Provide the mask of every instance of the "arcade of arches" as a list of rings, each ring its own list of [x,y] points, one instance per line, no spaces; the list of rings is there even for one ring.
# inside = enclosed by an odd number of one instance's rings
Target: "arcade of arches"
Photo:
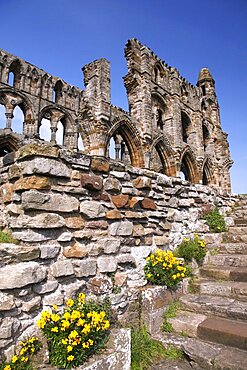
[[[129,105],[129,112],[112,105],[110,99],[110,63],[104,59],[97,60],[83,67],[85,91],[75,87],[12,55],[4,50],[0,50],[0,157],[17,150],[27,141],[36,140],[50,141],[53,145],[64,146],[72,150],[94,155],[105,156],[117,161],[163,173],[168,176],[179,177],[193,183],[199,183],[217,188],[225,192],[231,192],[229,170],[232,164],[227,137],[221,128],[219,110],[215,89],[215,83],[208,69],[204,67],[200,72],[197,85],[192,85],[182,77],[176,69],[163,62],[148,48],[135,39],[130,39],[126,45],[125,52],[128,68],[128,72],[124,79]]]

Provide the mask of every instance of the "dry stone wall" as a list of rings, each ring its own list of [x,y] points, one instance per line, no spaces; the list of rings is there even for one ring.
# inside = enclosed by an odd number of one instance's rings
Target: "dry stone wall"
[[[20,244],[0,244],[0,350],[10,354],[16,341],[34,330],[36,320],[41,311],[55,303],[60,306],[76,292],[83,291],[90,295],[99,296],[110,296],[114,310],[120,319],[125,316],[129,305],[135,298],[137,289],[146,285],[143,270],[145,259],[152,249],[159,247],[172,249],[185,236],[195,232],[202,233],[207,232],[207,225],[199,218],[202,207],[207,203],[218,204],[224,212],[235,202],[233,198],[220,196],[215,189],[201,185],[197,185],[148,170],[136,168],[117,162],[110,162],[102,157],[91,157],[66,149],[62,149],[57,146],[45,145],[37,141],[22,147],[16,152],[10,153],[1,158],[0,169],[0,189],[1,201],[0,226],[11,231]]]

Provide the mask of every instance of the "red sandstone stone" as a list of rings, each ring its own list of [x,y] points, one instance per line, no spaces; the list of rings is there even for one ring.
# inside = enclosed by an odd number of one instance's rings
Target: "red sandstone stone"
[[[155,203],[154,200],[153,200],[149,198],[144,198],[141,203],[142,208],[146,209],[155,210],[157,209],[155,208],[157,208]]]
[[[129,196],[125,194],[120,194],[122,195],[112,195],[112,201],[117,208],[121,208],[127,205],[129,200]]]
[[[81,176],[81,186],[91,190],[101,190],[103,186],[103,182],[101,177],[93,174],[89,174],[83,173]]]

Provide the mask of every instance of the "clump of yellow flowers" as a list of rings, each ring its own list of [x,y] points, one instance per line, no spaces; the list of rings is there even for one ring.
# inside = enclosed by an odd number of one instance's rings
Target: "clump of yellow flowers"
[[[172,288],[176,288],[178,284],[183,278],[187,276],[187,268],[183,265],[183,261],[175,257],[171,251],[165,251],[158,249],[146,258],[146,264],[144,268],[145,276],[148,281],[153,284],[158,285],[164,285]]]
[[[184,238],[182,242],[177,246],[174,252],[176,256],[183,258],[187,262],[191,262],[194,258],[197,262],[201,262],[205,256],[207,251],[206,245],[204,241],[200,238],[198,234],[195,234],[189,238]]]
[[[16,353],[11,359],[9,362],[5,362],[1,364],[0,365],[0,370],[29,370],[33,369],[32,365],[31,365],[30,361],[32,357],[41,347],[40,340],[36,337],[30,337],[32,338],[20,342],[19,347]]]
[[[47,340],[48,346],[50,363],[60,368],[69,368],[78,366],[84,363],[89,356],[95,353],[98,349],[102,348],[108,338],[110,325],[110,310],[108,301],[102,303],[91,301],[87,301],[84,293],[80,293],[75,300],[70,298],[66,303],[67,307],[61,314],[58,310],[58,307],[54,304],[51,311],[43,311],[40,318],[37,323],[38,327],[41,328]]]

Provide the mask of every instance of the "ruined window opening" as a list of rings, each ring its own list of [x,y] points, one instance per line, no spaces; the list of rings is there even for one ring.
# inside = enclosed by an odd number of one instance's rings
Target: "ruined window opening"
[[[59,104],[61,102],[62,94],[62,89],[63,85],[61,81],[59,81],[61,80],[57,81],[55,85],[53,90],[52,101],[57,104]]]
[[[124,162],[125,163],[131,163],[129,151],[127,146],[124,140],[120,134],[115,134],[110,140],[108,150],[108,157],[115,160]]]
[[[41,124],[39,130],[39,137],[44,140],[50,142],[51,140],[51,124],[49,119],[44,118],[41,120]]]
[[[206,94],[206,89],[205,85],[202,85],[201,87],[202,91],[202,95],[205,96]]]
[[[20,106],[16,106],[13,112],[13,119],[12,117],[11,125],[12,131],[17,133],[22,134],[23,132],[23,124],[25,120],[23,111]]]
[[[204,150],[206,150],[206,148],[209,142],[210,136],[208,128],[204,125],[202,126],[203,130],[203,140]]]
[[[182,138],[183,142],[187,143],[188,142],[189,132],[189,127],[191,123],[189,118],[183,111],[181,114],[182,131]]]
[[[0,105],[0,128],[5,128],[6,126],[6,118],[5,113],[6,109],[5,111],[5,106],[1,104]]]
[[[183,159],[182,165],[181,163],[180,174],[180,178],[188,181],[191,181],[191,178],[189,168],[187,163]]]
[[[64,122],[62,118],[59,122],[58,120],[57,126],[56,137],[56,143],[60,145],[63,145],[64,141]]]
[[[15,76],[13,72],[10,72],[8,76],[8,84],[13,87],[14,87],[14,84]]]
[[[205,168],[203,170],[203,176],[202,181],[203,185],[208,185],[209,183],[209,181]]]
[[[162,110],[158,109],[157,112],[157,127],[161,129],[162,131],[163,129],[163,125],[164,127],[163,120],[163,114]]]
[[[80,134],[78,134],[78,150],[83,151],[84,151],[84,146],[82,138]]]

